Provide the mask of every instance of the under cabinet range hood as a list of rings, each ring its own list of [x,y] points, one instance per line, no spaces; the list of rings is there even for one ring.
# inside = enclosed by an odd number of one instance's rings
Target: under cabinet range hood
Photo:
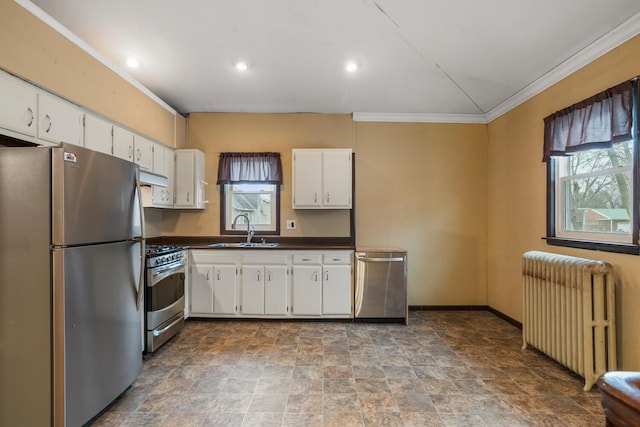
[[[168,187],[168,178],[164,176],[146,171],[140,170],[139,177],[141,184],[146,185],[154,185],[162,187]]]

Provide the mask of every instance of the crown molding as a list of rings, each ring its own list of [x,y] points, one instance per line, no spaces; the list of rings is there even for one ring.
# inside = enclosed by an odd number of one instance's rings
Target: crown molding
[[[428,123],[457,123],[480,124],[486,124],[487,122],[484,114],[451,114],[429,113],[379,113],[353,112],[353,121],[360,122],[405,122]]]
[[[640,13],[638,13],[576,53],[541,77],[531,83],[503,102],[489,111],[485,115],[487,123],[491,122],[524,102],[577,71],[583,67],[634,37],[640,34]]]
[[[59,22],[29,0],[13,0],[18,4],[67,39],[132,85],[169,112],[175,116],[178,112],[121,68],[105,57]]]

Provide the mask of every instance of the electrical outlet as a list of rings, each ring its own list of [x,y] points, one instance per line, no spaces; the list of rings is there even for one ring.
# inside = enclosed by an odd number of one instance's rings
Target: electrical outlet
[[[286,220],[286,227],[288,230],[292,230],[296,229],[296,221],[294,220]]]

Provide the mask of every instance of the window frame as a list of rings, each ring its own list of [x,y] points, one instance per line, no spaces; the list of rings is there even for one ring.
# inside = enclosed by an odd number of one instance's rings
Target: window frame
[[[558,159],[553,157],[547,162],[547,230],[545,240],[550,245],[636,255],[640,255],[640,244],[639,240],[640,230],[640,190],[638,186],[640,178],[639,156],[640,158],[638,120],[638,87],[634,85],[632,115],[633,119],[632,134],[632,144],[634,152],[631,174],[631,204],[631,243],[614,242],[572,237],[580,234],[558,232],[557,223],[565,217],[559,211],[560,207],[557,198],[563,194],[557,194],[559,186],[558,177]]]
[[[224,184],[220,184],[220,235],[246,235],[247,232],[245,228],[233,229],[227,228],[227,225],[231,226],[232,218],[229,218],[229,223],[227,223],[228,211],[228,202],[230,199],[230,195],[229,186],[233,185],[252,184],[250,185],[261,184],[256,182],[234,182],[236,183]],[[275,189],[274,194],[274,200],[270,203],[276,203],[272,206],[275,212],[274,219],[275,230],[255,229],[254,232],[254,236],[263,235],[280,235],[280,195],[281,191],[279,184],[263,183],[265,185],[273,185]]]

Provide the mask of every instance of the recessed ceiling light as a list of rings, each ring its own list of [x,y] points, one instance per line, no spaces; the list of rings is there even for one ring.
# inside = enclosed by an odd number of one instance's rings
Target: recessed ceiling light
[[[128,67],[133,69],[138,68],[139,68],[141,64],[141,60],[139,58],[132,56],[130,56],[126,58],[126,63]]]
[[[351,72],[355,72],[359,67],[358,63],[354,61],[349,61],[345,66],[346,71]]]
[[[236,60],[234,64],[235,68],[240,71],[245,71],[249,68],[249,64],[247,61],[243,60]]]

